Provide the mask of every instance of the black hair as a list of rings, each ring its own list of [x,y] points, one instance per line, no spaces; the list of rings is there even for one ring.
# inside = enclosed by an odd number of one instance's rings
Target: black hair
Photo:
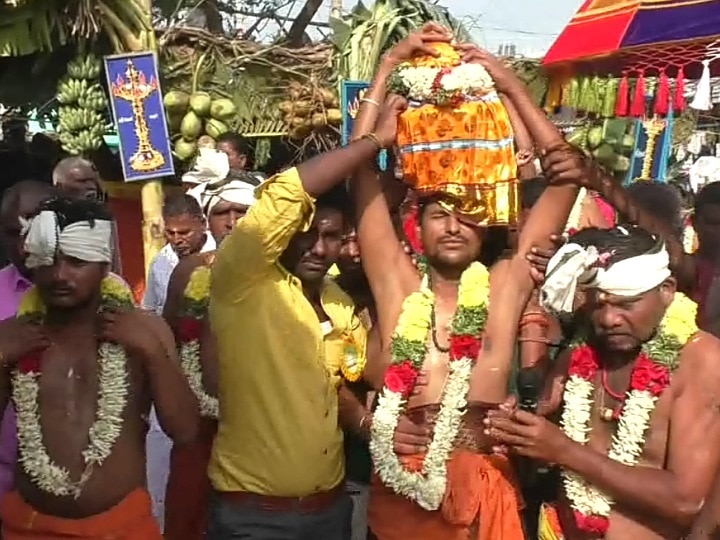
[[[61,230],[70,225],[75,223],[87,221],[93,227],[96,220],[113,221],[113,217],[106,205],[99,201],[87,199],[78,199],[65,196],[58,196],[49,200],[40,206],[40,211],[52,211],[57,215],[58,225]]]
[[[316,200],[316,208],[323,208],[336,210],[342,213],[343,217],[348,218],[352,217],[352,201],[344,182],[332,188],[328,191],[321,195]]]
[[[54,187],[49,184],[35,180],[27,179],[16,183],[4,191],[0,205],[0,214],[4,215],[11,210],[17,209],[25,198],[28,197],[39,200],[44,201],[51,199],[56,193]]]
[[[575,243],[585,247],[593,246],[601,253],[611,253],[607,263],[613,264],[623,260],[659,251],[664,243],[658,237],[639,227],[630,225],[624,225],[608,229],[602,229],[594,227],[582,229],[569,238],[569,242]]]
[[[239,134],[235,132],[226,132],[218,137],[215,142],[219,145],[221,143],[226,143],[230,145],[238,154],[248,155],[249,151],[249,143],[246,138]]]
[[[694,210],[695,217],[699,214],[704,206],[711,205],[720,205],[720,182],[714,182],[703,186],[695,197]]]
[[[684,226],[682,211],[683,205],[681,193],[672,185],[662,182],[637,181],[627,188],[627,192],[631,200],[641,209],[660,221],[668,223],[677,238],[682,238]]]
[[[547,179],[541,176],[536,177],[521,181],[519,185],[520,189],[521,207],[524,210],[529,210],[536,204],[540,197],[547,187],[548,183]]]
[[[198,201],[190,195],[186,194],[177,195],[166,198],[163,208],[163,219],[185,215],[202,220],[204,217],[202,209]]]

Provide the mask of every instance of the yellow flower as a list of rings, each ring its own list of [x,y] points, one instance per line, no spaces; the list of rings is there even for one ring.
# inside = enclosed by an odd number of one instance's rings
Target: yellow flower
[[[18,317],[35,315],[43,315],[45,312],[45,307],[40,297],[38,289],[33,285],[22,297],[18,308],[17,315]]]
[[[194,270],[189,280],[184,292],[185,298],[193,302],[197,303],[205,301],[209,297],[210,281],[210,268],[207,266],[200,266]]]
[[[108,276],[103,279],[101,286],[101,295],[103,299],[111,299],[121,304],[134,305],[134,302],[132,292],[128,285],[116,277]]]
[[[662,331],[676,337],[680,343],[685,344],[692,336],[698,332],[698,328],[696,322],[697,304],[682,293],[676,293],[673,301],[666,312],[662,322]]]
[[[480,263],[475,262],[463,272],[459,289],[458,302],[458,307],[472,308],[487,303],[489,296],[489,291],[490,287],[489,280],[489,273],[486,267]]]
[[[430,327],[430,318],[434,300],[432,294],[426,290],[422,290],[413,293],[407,297],[403,303],[402,310],[398,320],[395,333],[399,336],[410,341],[425,343]]]

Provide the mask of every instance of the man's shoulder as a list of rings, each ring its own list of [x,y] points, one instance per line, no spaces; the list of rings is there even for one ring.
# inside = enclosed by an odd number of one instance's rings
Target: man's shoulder
[[[707,384],[710,380],[716,381],[720,392],[720,340],[708,332],[699,331],[691,338],[681,350],[678,367],[676,371],[677,377],[684,381],[702,381]]]

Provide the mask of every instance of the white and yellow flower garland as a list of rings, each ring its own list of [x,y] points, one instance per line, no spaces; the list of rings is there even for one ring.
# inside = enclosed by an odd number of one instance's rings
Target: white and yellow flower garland
[[[398,493],[415,501],[426,510],[438,509],[445,494],[447,479],[447,464],[465,412],[472,369],[476,358],[463,357],[450,360],[448,379],[442,397],[432,439],[420,472],[407,471],[394,451],[394,433],[401,415],[405,408],[414,380],[400,388],[388,388],[388,377],[373,418],[370,448],[376,470],[383,483]],[[419,371],[426,356],[434,298],[426,275],[419,290],[405,298],[393,341],[393,359],[395,366],[412,362],[414,370]],[[452,328],[453,334],[466,336],[479,335],[485,322],[489,287],[489,273],[483,265],[474,262],[462,275],[458,293],[458,305]]]
[[[441,105],[464,99],[480,97],[494,91],[495,85],[487,70],[481,65],[476,63],[459,63],[453,67],[415,66],[408,64],[401,64],[390,78],[389,85],[390,91],[402,95],[411,101]]]
[[[123,413],[127,403],[128,385],[126,364],[127,357],[123,347],[108,343],[101,343],[98,352],[98,377],[99,385],[96,418],[89,431],[89,446],[81,452],[86,466],[79,479],[73,481],[67,469],[54,463],[44,446],[39,407],[39,385],[40,369],[25,371],[16,368],[12,373],[12,397],[16,408],[19,460],[31,480],[42,490],[53,495],[79,497],[92,472],[109,457],[123,427]],[[102,281],[102,305],[122,306],[133,306],[131,291],[116,278],[108,277]],[[17,317],[41,316],[46,312],[37,290],[34,286],[23,296],[18,311]]]
[[[184,299],[186,306],[185,313],[181,322],[179,354],[182,368],[191,389],[198,400],[201,416],[217,419],[219,415],[219,408],[218,399],[208,394],[205,390],[202,379],[202,368],[200,360],[200,340],[199,329],[207,309],[210,289],[210,267],[202,265],[193,271],[184,292]],[[188,323],[198,330],[197,331],[182,332],[183,323]]]
[[[634,466],[638,463],[645,444],[644,437],[657,401],[663,387],[633,388],[632,386],[623,405],[616,432],[613,436],[608,454],[609,458],[629,466]],[[643,353],[637,361],[655,363],[661,379],[665,369],[668,374],[675,367],[680,351],[685,344],[698,330],[695,324],[696,304],[682,294],[678,293],[668,310],[655,337],[643,347]],[[604,535],[613,502],[612,498],[589,483],[579,475],[571,471],[563,470],[564,488],[579,527],[587,532]],[[564,397],[564,407],[561,420],[562,429],[568,437],[579,444],[588,444],[595,388],[592,379],[594,375],[591,369],[582,374],[571,372],[565,386]],[[588,355],[593,353],[586,345]],[[589,360],[590,366],[598,360]]]

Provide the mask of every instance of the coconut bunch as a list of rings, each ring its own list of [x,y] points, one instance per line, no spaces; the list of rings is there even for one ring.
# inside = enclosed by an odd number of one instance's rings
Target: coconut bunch
[[[278,108],[284,116],[284,121],[288,127],[288,137],[292,140],[301,140],[309,136],[314,132],[322,132],[330,128],[338,128],[342,123],[342,115],[338,95],[333,91],[326,88],[308,88],[293,80],[288,87],[288,100],[279,103]]]
[[[225,98],[213,98],[209,92],[197,91],[190,94],[177,90],[173,90],[165,94],[163,101],[166,112],[170,136],[174,143],[174,153],[182,161],[187,161],[194,157],[197,151],[199,142],[203,141],[203,146],[208,144],[207,137],[214,140],[230,130],[229,122],[233,119],[237,111],[236,107],[232,100]]]

